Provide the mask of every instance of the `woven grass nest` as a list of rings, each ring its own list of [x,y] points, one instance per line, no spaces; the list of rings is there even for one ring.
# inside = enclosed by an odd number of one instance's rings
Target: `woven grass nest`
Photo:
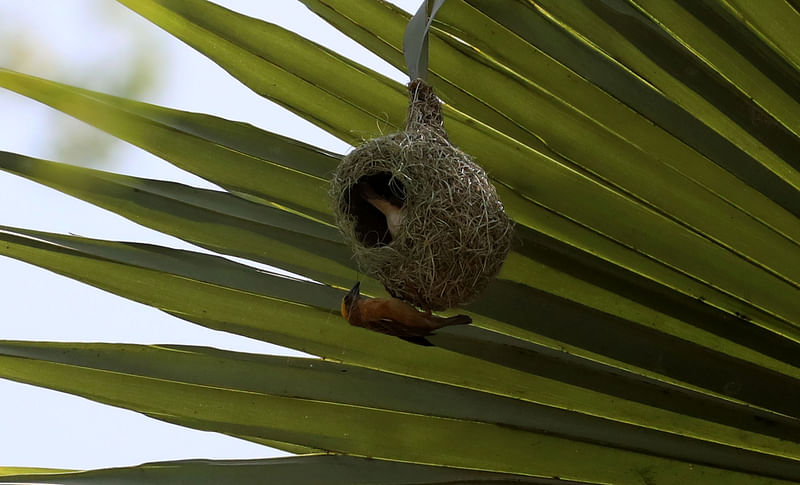
[[[368,140],[346,156],[335,171],[330,190],[336,221],[347,242],[352,246],[357,263],[365,273],[378,279],[391,295],[427,310],[441,310],[470,302],[481,292],[500,269],[511,245],[512,225],[486,173],[466,154],[451,144],[443,127],[441,106],[431,87],[418,79],[409,84],[410,102],[406,131]]]

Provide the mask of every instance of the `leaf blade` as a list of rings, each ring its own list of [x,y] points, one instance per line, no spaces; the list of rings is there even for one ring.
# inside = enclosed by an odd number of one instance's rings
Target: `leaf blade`
[[[338,159],[333,155],[293,140],[212,116],[177,111],[115,97],[0,69],[0,86],[37,100],[104,130],[198,175],[233,191],[244,192],[293,208],[314,218],[330,220],[325,194],[327,187],[326,181],[318,175],[332,169]],[[273,157],[278,158],[282,165],[274,162]]]
[[[516,483],[531,483],[546,484],[551,481],[530,480],[517,476],[512,477],[482,472],[407,464],[338,455],[310,455],[297,457],[247,460],[188,460],[148,463],[134,467],[114,468],[66,474],[17,475],[0,479],[0,483],[41,483],[70,485],[74,484],[115,483],[124,485],[155,484],[173,484],[177,479],[198,484],[241,483],[257,483],[266,479],[279,483],[290,483],[300,485],[311,485],[319,482],[320,477],[325,477],[326,483],[333,485],[343,485],[368,481],[375,484],[398,485],[412,482],[421,484],[474,483],[479,480],[491,480],[501,484],[507,480]]]
[[[775,441],[768,426],[751,433],[728,425],[730,417],[716,418],[709,414],[692,416],[666,408],[615,394],[614,388],[591,390],[575,383],[571,378],[577,376],[587,383],[596,379],[594,373],[587,374],[580,366],[567,370],[566,376],[557,374],[566,368],[559,364],[556,374],[537,375],[524,369],[441,348],[426,348],[399,342],[395,339],[353,327],[332,315],[342,294],[317,285],[276,278],[209,256],[132,244],[106,243],[79,238],[5,228],[0,234],[0,252],[47,268],[212,328],[233,332],[354,364],[516,398],[557,408],[577,410],[623,422],[635,422],[645,427],[772,453],[786,449],[786,441]],[[701,399],[694,408],[702,413],[709,405],[727,407],[732,406],[711,396],[697,396]],[[732,418],[738,420],[754,411],[741,407]],[[262,318],[280,311],[281,321]],[[444,331],[439,338],[455,340]]]
[[[36,159],[12,153],[0,151],[0,169],[32,180],[114,212],[138,223],[221,253],[247,258],[343,287],[348,285],[356,269],[349,251],[334,228],[282,210],[243,200],[228,193],[190,187],[185,185],[122,175]],[[378,286],[373,282],[365,285],[374,290]]]
[[[188,346],[152,347],[125,345],[29,343],[4,342],[2,347],[3,373],[14,378],[30,379],[96,399],[146,412],[188,414],[215,430],[247,430],[261,437],[285,439],[320,448],[362,454],[367,450],[378,457],[464,466],[462,452],[482,469],[531,474],[531,456],[526,454],[478,459],[475,454],[486,454],[487,447],[471,445],[454,450],[438,446],[440,438],[452,437],[462,428],[491,442],[502,435],[513,442],[524,436],[520,432],[535,433],[552,418],[529,419],[539,412],[515,402],[435,383],[424,383],[354,367],[311,360],[250,355]],[[798,464],[727,450],[734,457],[723,465],[773,475],[800,473]],[[653,466],[663,472],[682,468],[681,463],[619,450],[608,455]],[[563,467],[569,460],[556,464],[551,473],[586,480],[600,480],[612,478],[588,469],[569,472]],[[376,443],[370,430],[377,420],[384,426],[403,425],[404,432],[395,437],[382,434]],[[579,452],[596,453],[602,449],[577,440],[570,446]],[[738,477],[740,473],[706,469],[710,473]],[[417,431],[426,433],[429,444],[413,438]],[[615,475],[625,483],[631,480],[630,471]],[[713,462],[716,450],[712,447],[702,455]],[[252,412],[255,405],[271,409],[269,414]],[[465,405],[463,410],[448,405],[454,398]],[[490,423],[506,424],[500,429],[491,428]],[[351,421],[350,415],[360,416],[361,421]],[[408,392],[410,388],[426,390],[418,393]],[[37,367],[47,371],[37,377]],[[336,423],[344,417],[346,428]],[[306,422],[317,418],[310,429]],[[695,453],[684,453],[684,457],[699,456]],[[607,431],[598,436],[604,442]],[[564,442],[555,438],[550,445]],[[550,456],[562,454],[556,449]]]

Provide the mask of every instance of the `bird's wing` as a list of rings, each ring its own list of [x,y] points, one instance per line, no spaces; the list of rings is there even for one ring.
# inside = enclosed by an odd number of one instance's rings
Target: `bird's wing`
[[[428,328],[413,327],[407,325],[403,322],[394,319],[386,318],[375,320],[370,320],[366,322],[370,329],[389,335],[406,338],[419,337],[430,335],[430,332]]]
[[[365,325],[374,330],[391,335],[404,337],[427,336],[433,328],[425,318],[423,314],[404,302],[392,298],[371,300],[366,304],[361,305],[361,317]]]

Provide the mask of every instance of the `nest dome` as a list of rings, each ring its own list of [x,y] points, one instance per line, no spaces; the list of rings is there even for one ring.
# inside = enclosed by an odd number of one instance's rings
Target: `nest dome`
[[[358,264],[365,273],[378,279],[392,295],[427,310],[441,310],[472,301],[498,272],[510,248],[512,226],[485,171],[466,154],[451,144],[443,128],[439,101],[429,86],[418,79],[409,85],[411,96],[408,124],[405,131],[369,140],[347,155],[337,169],[332,180],[330,192],[336,221],[345,238],[352,247]]]

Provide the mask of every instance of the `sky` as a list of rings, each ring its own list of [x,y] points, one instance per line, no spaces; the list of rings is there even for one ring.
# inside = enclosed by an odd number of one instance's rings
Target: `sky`
[[[259,97],[203,56],[118,3],[105,0],[38,0],[34,2],[0,1],[0,67],[113,94],[132,93],[135,99],[179,109],[208,113],[250,124],[343,154],[350,146],[265,99]],[[84,469],[134,465],[146,462],[194,458],[249,458],[279,456],[285,453],[223,435],[192,430],[154,420],[134,412],[97,404],[82,398],[0,379],[0,465]],[[65,341],[192,344],[257,353],[303,355],[291,350],[190,324],[159,311],[17,261],[0,256],[0,339]],[[36,102],[0,89],[0,150],[138,176],[175,181],[199,187],[216,187],[147,153]],[[0,224],[105,239],[144,242],[202,251],[180,240],[147,229],[111,213],[12,175],[0,173]],[[229,8],[285,27],[399,81],[407,82],[406,76],[343,35],[294,0],[216,0]],[[420,0],[392,1],[407,11],[416,10]]]

